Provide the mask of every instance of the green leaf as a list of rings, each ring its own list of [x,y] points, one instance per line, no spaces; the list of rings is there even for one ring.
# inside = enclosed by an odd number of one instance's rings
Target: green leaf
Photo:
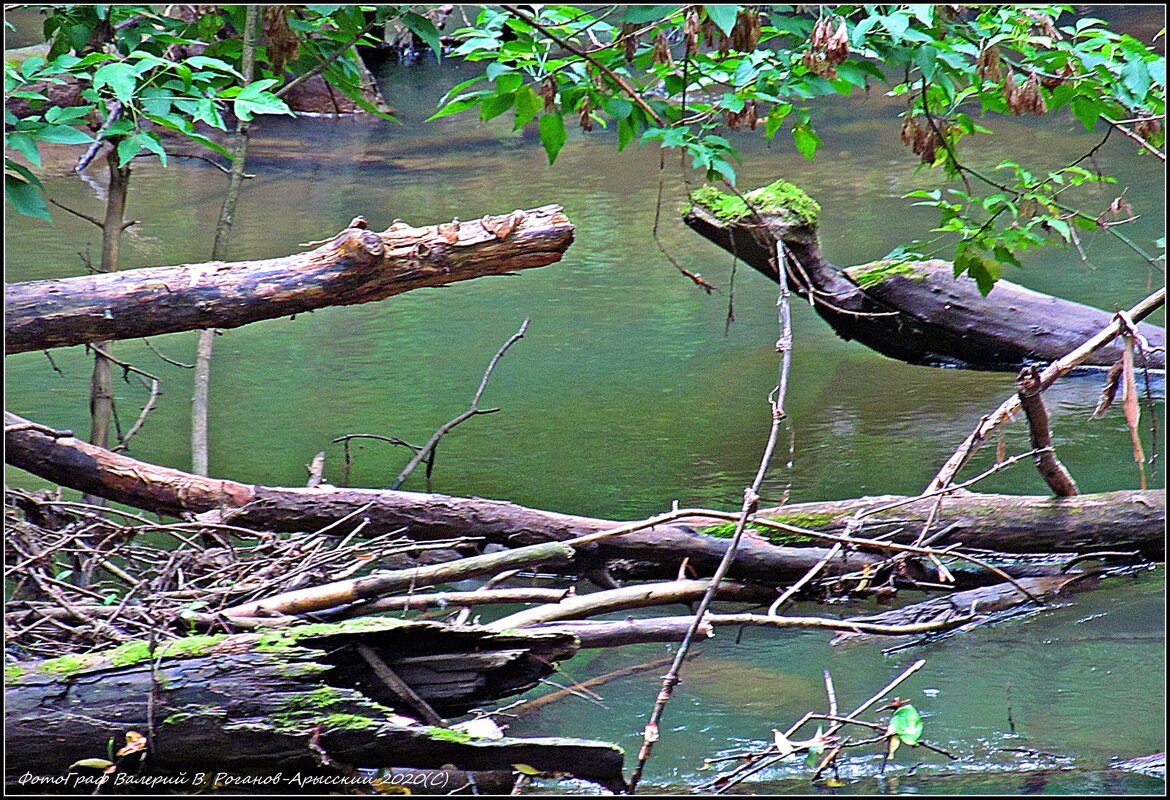
[[[442,57],[440,36],[439,32],[431,21],[413,12],[406,12],[400,19],[402,23],[416,35],[430,46],[439,61]]]
[[[636,128],[632,118],[628,117],[619,119],[617,128],[618,138],[618,147],[620,153],[636,136]]]
[[[142,150],[142,146],[139,141],[140,137],[137,135],[127,137],[117,144],[117,153],[119,160],[119,167],[124,166],[128,163]]]
[[[543,100],[530,86],[526,85],[515,91],[515,122],[513,130],[518,130],[535,118],[543,108]]]
[[[549,163],[553,164],[567,139],[567,134],[562,116],[558,114],[544,114],[540,119],[539,127],[540,137],[549,159]]]
[[[427,122],[464,111],[477,105],[486,97],[494,94],[494,92],[487,90],[479,90],[456,97],[450,101],[434,114],[427,118]]]
[[[793,127],[792,134],[796,148],[805,158],[811,161],[814,159],[817,146],[821,143],[821,139],[811,127],[803,124],[798,124]]]
[[[16,132],[10,132],[6,138],[6,142],[7,146],[20,153],[31,163],[37,167],[42,167],[42,162],[35,142],[28,134]]]
[[[192,68],[197,69],[205,68],[230,74],[243,80],[243,75],[230,65],[219,59],[203,56],[195,56],[185,60],[186,65]]]
[[[498,93],[484,99],[481,105],[481,120],[486,121],[491,119],[503,113],[513,106],[515,99],[515,94],[509,92],[504,93]]]
[[[676,10],[679,6],[647,5],[628,6],[622,16],[622,23],[642,24],[659,20]]]
[[[252,82],[242,90],[235,98],[235,110],[237,117],[245,121],[251,120],[255,114],[282,114],[293,115],[291,110],[284,101],[267,89],[276,82],[275,78]]]
[[[920,715],[913,705],[904,705],[897,709],[889,721],[888,734],[896,735],[902,743],[912,746],[917,745],[921,738],[924,726]],[[986,291],[982,294],[987,295]]]
[[[40,141],[57,144],[89,144],[94,141],[93,137],[75,128],[65,125],[54,125],[43,128],[36,133],[36,138]]]
[[[40,190],[32,184],[5,170],[5,188],[6,196],[16,211],[23,215],[42,219],[51,222],[51,217]]]
[[[708,17],[725,35],[730,36],[735,24],[741,7],[737,5],[706,5],[704,8]]]
[[[938,49],[929,45],[924,45],[918,49],[916,56],[916,62],[919,67],[924,78],[928,81],[932,80],[937,69],[938,65]]]
[[[99,90],[105,86],[109,86],[118,100],[124,103],[129,103],[133,98],[137,85],[137,77],[134,66],[126,62],[119,61],[103,65],[94,72],[93,81],[94,90]]]
[[[618,97],[610,97],[605,100],[603,104],[604,109],[612,116],[616,119],[623,120],[629,117],[633,110],[633,104],[628,100]]]
[[[776,103],[769,112],[765,122],[765,134],[767,139],[771,140],[779,129],[787,115],[792,111],[792,105],[785,103]]]
[[[164,168],[167,164],[167,154],[160,140],[153,133],[144,132],[137,137],[141,146],[145,149],[158,155],[161,163]]]
[[[70,765],[69,769],[73,770],[80,767],[92,769],[99,769],[103,770],[114,765],[114,763],[108,760],[100,758],[89,758],[79,760]]]
[[[1087,131],[1092,131],[1101,112],[1101,104],[1097,99],[1083,95],[1078,95],[1072,98],[1070,107],[1071,113],[1080,121]]]

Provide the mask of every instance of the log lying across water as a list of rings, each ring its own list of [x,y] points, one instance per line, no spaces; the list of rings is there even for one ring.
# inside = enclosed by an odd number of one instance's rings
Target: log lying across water
[[[424,541],[472,535],[510,547],[566,540],[614,527],[620,523],[529,508],[503,501],[400,491],[366,489],[269,487],[203,477],[142,462],[68,436],[58,436],[14,414],[6,413],[6,462],[55,483],[149,511],[172,515],[215,512],[223,521],[260,530],[291,532],[316,530],[357,512],[368,522],[364,530],[369,535],[402,528],[406,537]],[[939,545],[954,542],[1003,552],[1088,552],[1104,549],[1137,549],[1153,558],[1164,558],[1165,491],[1127,492],[1059,498],[956,493],[944,501],[935,530],[954,525]],[[727,548],[725,522],[699,519],[687,524],[664,524],[597,542],[577,558],[587,563],[589,552],[606,561],[653,562],[674,575],[684,557],[699,573],[710,573]],[[805,537],[767,534],[745,538],[728,577],[776,585],[799,578],[827,552]],[[840,531],[850,515],[908,499],[888,496],[822,503],[797,504],[760,512],[764,517],[810,530]],[[935,501],[917,500],[868,517],[861,535],[902,527],[901,539],[915,537]],[[848,551],[845,559],[835,559],[825,568],[830,575],[880,562],[884,555]]]
[[[1028,362],[1053,362],[1110,323],[1111,313],[1034,291],[1000,279],[986,298],[969,275],[954,277],[950,261],[874,262],[842,270],[827,261],[821,249],[817,227],[819,206],[791,183],[780,181],[744,195],[762,214],[755,219],[743,201],[707,186],[692,196],[692,205],[684,214],[684,222],[699,234],[738,257],[769,278],[777,281],[776,244],[782,242],[789,256],[788,275],[790,288],[801,297],[810,298],[818,314],[844,339],[854,339],[883,354],[909,363],[1015,371]],[[1087,365],[1109,366],[1121,358],[1120,344],[1115,343],[1090,356]],[[1154,347],[1165,347],[1165,329],[1143,323],[1138,328]],[[1165,369],[1165,352],[1161,350],[1150,353],[1148,367]]]
[[[556,738],[486,739],[402,719],[418,715],[373,672],[355,649],[364,644],[437,711],[454,712],[524,691],[577,651],[577,640],[568,633],[494,632],[475,627],[381,618],[328,625],[310,625],[270,632],[195,637],[158,643],[152,653],[147,642],[132,642],[109,651],[6,666],[6,771],[9,782],[22,773],[61,775],[78,759],[106,755],[110,736],[121,746],[129,730],[149,736],[153,768],[174,772],[314,772],[322,769],[323,754],[342,765],[371,767],[394,766],[437,769],[449,764],[468,770],[509,770],[519,762],[543,771],[565,772],[620,790],[623,750],[605,742]]]
[[[559,260],[573,240],[573,226],[556,205],[494,217],[415,228],[400,222],[380,233],[366,230],[362,220],[315,249],[281,258],[235,263],[220,262],[127,270],[114,273],[9,284],[5,292],[6,354],[211,327],[230,328],[330,306],[358,304],[382,299],[414,289],[548,265]]]

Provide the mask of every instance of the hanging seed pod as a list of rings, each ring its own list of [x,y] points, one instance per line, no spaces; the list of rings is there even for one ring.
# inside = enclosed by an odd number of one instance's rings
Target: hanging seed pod
[[[1059,72],[1054,75],[1045,75],[1041,80],[1041,85],[1050,90],[1067,82],[1075,74],[1070,65],[1066,64]]]
[[[845,61],[849,53],[849,40],[847,27],[844,19],[841,19],[836,29],[827,39],[824,50],[826,61],[831,65],[836,65]]]
[[[299,55],[299,39],[288,25],[287,16],[290,7],[278,5],[263,6],[263,27],[267,43],[266,51],[274,73],[281,74],[285,63],[296,60]]]
[[[623,43],[624,54],[627,61],[632,61],[636,53],[639,37],[634,35],[640,26],[632,23],[624,23],[621,28],[621,36]]]
[[[557,108],[556,103],[557,87],[555,78],[550,74],[540,85],[536,93],[544,100],[544,110],[546,113],[555,112]]]
[[[755,50],[761,34],[761,25],[759,12],[753,10],[745,9],[738,13],[736,22],[731,33],[731,44],[733,48],[742,52],[750,52]]]
[[[976,73],[982,79],[990,81],[999,81],[1003,76],[1003,64],[999,49],[996,45],[982,47],[979,53],[976,64]]]
[[[756,100],[752,100],[748,104],[745,110],[745,120],[752,130],[756,129],[759,118],[759,108]]]
[[[1162,132],[1162,124],[1158,119],[1150,118],[1143,118],[1134,124],[1133,130],[1135,134],[1147,141],[1156,141],[1160,136]]]
[[[1062,40],[1064,37],[1055,26],[1051,17],[1039,10],[1027,9],[1022,9],[1021,13],[1026,17],[1033,21],[1033,27],[1042,34],[1051,38],[1054,42]]]
[[[1047,113],[1048,108],[1040,90],[1040,83],[1038,78],[1034,73],[1030,73],[1029,77],[1021,89],[1022,99],[1024,109],[1036,115],[1042,115]]]
[[[673,66],[673,59],[670,51],[670,47],[665,35],[662,31],[659,31],[655,40],[653,51],[653,63],[658,64],[664,64],[668,66]]]
[[[1003,92],[1008,109],[1015,115],[1021,114],[1024,109],[1024,105],[1019,87],[1015,82],[1012,72],[1010,70],[1004,75]]]
[[[579,108],[579,124],[583,131],[590,132],[593,128],[593,122],[592,113],[593,107],[590,98],[586,97],[581,104]]]
[[[814,25],[810,40],[810,48],[820,51],[824,50],[830,35],[829,29],[830,23],[828,17],[820,17]]]
[[[698,51],[700,35],[700,28],[699,15],[697,9],[692,6],[686,14],[683,31],[684,37],[688,53],[694,53]]]
[[[914,146],[918,136],[919,127],[916,119],[912,116],[908,112],[904,119],[900,134],[901,141],[908,146]],[[916,155],[918,150],[915,150]]]

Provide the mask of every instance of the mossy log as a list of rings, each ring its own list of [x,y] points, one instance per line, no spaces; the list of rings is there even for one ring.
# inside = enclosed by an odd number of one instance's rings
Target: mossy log
[[[135,269],[86,276],[9,284],[5,292],[6,354],[203,328],[229,328],[331,306],[359,304],[379,300],[410,290],[542,266],[558,261],[573,240],[573,226],[556,205],[501,216],[415,228],[400,222],[380,233],[350,226],[315,249],[281,258],[231,263],[221,262]]]
[[[952,264],[941,260],[869,263],[842,270],[825,259],[818,237],[819,206],[791,183],[779,181],[744,195],[760,212],[759,218],[750,213],[742,200],[707,187],[695,193],[682,218],[689,227],[773,280],[778,280],[776,244],[782,242],[789,256],[788,279],[792,291],[805,298],[842,338],[855,340],[883,354],[909,363],[995,370],[1017,370],[1029,362],[1054,362],[1110,323],[1111,313],[1034,291],[1000,279],[986,298],[969,275],[954,277]],[[1092,354],[1085,364],[1109,367],[1121,357],[1121,344],[1113,343]],[[1165,347],[1165,329],[1142,323],[1138,328],[1154,347]],[[1149,367],[1165,369],[1164,349],[1149,354]]]
[[[6,666],[6,772],[60,774],[79,758],[105,755],[110,737],[121,743],[129,730],[148,736],[153,767],[166,771],[274,772],[321,769],[322,753],[341,766],[435,768],[450,764],[469,770],[510,770],[516,762],[544,771],[564,772],[620,789],[623,751],[605,742],[565,739],[487,739],[403,720],[414,711],[377,677],[355,651],[359,644],[372,648],[397,675],[436,710],[455,712],[525,691],[578,649],[572,634],[504,631],[383,618],[290,628],[279,631],[195,637],[158,643],[152,652],[147,642],[134,642],[103,652]]]

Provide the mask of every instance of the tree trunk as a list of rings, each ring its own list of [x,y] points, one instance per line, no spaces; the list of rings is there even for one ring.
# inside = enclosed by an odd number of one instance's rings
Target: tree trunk
[[[143,462],[64,436],[56,436],[18,416],[6,412],[6,461],[50,481],[154,512],[173,515],[214,511],[232,524],[274,531],[315,530],[361,509],[368,536],[404,527],[406,536],[421,540],[474,535],[510,547],[570,539],[616,526],[610,521],[533,509],[502,501],[390,490],[269,487],[205,478]],[[1165,491],[1119,492],[1063,498],[956,493],[944,500],[936,529],[954,526],[937,546],[960,541],[969,546],[1011,552],[1083,552],[1098,549],[1138,549],[1156,559],[1164,554]],[[687,524],[667,524],[602,540],[589,548],[603,560],[657,563],[674,574],[685,557],[698,572],[713,569],[727,548],[724,523],[699,519]],[[732,566],[732,577],[775,585],[799,578],[827,552],[805,536],[766,534],[777,541],[746,537]],[[797,504],[760,513],[777,521],[814,530],[840,531],[849,515],[908,499],[888,496],[832,502]],[[860,535],[901,526],[903,541],[915,538],[935,500],[916,500],[868,517]],[[883,556],[861,552],[850,552],[826,566],[829,575],[880,562]]]
[[[777,280],[776,245],[779,240],[796,263],[788,262],[789,283],[798,295],[811,299],[816,312],[845,340],[854,339],[883,354],[909,363],[1016,371],[1029,362],[1052,362],[1110,323],[1111,313],[1030,290],[1000,279],[986,298],[979,292],[976,282],[965,274],[955,279],[951,263],[939,260],[920,262],[875,262],[841,270],[824,259],[815,225],[782,213],[763,215],[761,225],[746,218],[726,220],[697,202],[684,214],[684,222],[700,235],[727,250],[772,280]],[[1121,346],[1113,343],[1091,356],[1085,364],[1108,367],[1121,357]],[[1165,347],[1165,329],[1144,323],[1138,327],[1153,347]],[[1164,349],[1149,354],[1149,367],[1165,369]]]
[[[135,338],[178,331],[215,327],[227,328],[331,306],[371,302],[419,288],[542,266],[558,261],[573,239],[573,227],[559,206],[548,206],[498,217],[417,228],[398,222],[382,233],[366,230],[362,219],[312,251],[260,261],[144,268],[110,274],[18,283],[6,287],[6,353],[14,353],[113,339]]]
[[[10,780],[22,773],[61,775],[80,757],[105,756],[110,736],[120,747],[128,730],[147,735],[152,766],[165,771],[290,773],[320,770],[323,752],[331,761],[350,766],[440,768],[447,764],[474,770],[509,769],[522,762],[543,771],[562,771],[620,789],[623,751],[608,743],[565,739],[479,739],[454,731],[395,720],[393,714],[412,715],[412,709],[374,674],[355,648],[368,645],[424,700],[437,709],[456,712],[527,690],[577,651],[577,641],[569,634],[516,632],[496,633],[473,627],[451,627],[435,623],[380,619],[331,625],[313,625],[276,632],[193,637],[158,644],[152,652],[147,642],[132,642],[112,650],[6,667],[6,769]]]

